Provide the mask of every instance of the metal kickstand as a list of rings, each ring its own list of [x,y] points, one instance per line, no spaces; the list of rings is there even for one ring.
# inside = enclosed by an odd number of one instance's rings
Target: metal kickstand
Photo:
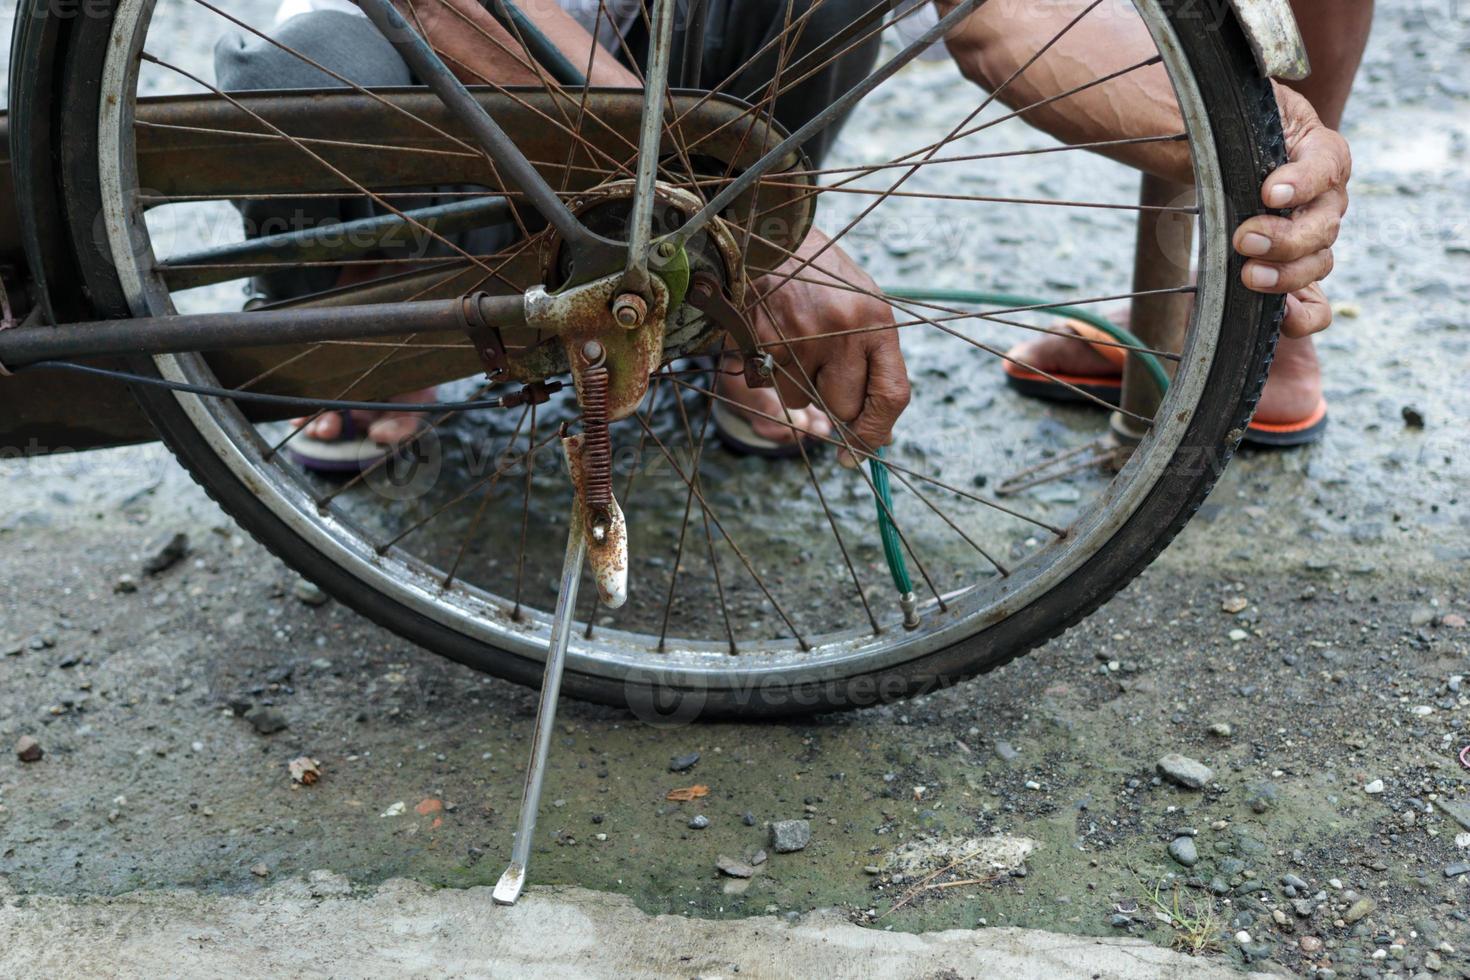
[[[587,541],[583,522],[578,519],[571,523],[540,696],[535,730],[510,864],[494,887],[493,898],[498,905],[514,905],[524,887],[556,713],[557,703],[583,566],[587,553]]]

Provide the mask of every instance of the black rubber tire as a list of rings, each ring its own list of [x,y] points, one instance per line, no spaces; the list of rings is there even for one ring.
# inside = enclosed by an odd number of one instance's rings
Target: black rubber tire
[[[1136,512],[1098,552],[1058,587],[1004,620],[955,645],[895,667],[810,685],[764,685],[741,691],[669,686],[650,674],[647,682],[610,680],[567,669],[562,690],[575,697],[629,708],[647,720],[685,721],[699,717],[772,716],[869,706],[934,690],[1000,667],[1079,623],[1139,574],[1192,518],[1236,448],[1258,400],[1273,354],[1284,307],[1281,299],[1249,292],[1240,284],[1241,257],[1232,255],[1227,274],[1220,350],[1179,454]],[[528,686],[539,686],[542,664],[477,642],[372,591],[295,535],[216,457],[169,393],[141,387],[136,393],[164,441],[218,503],[270,550],[351,608],[417,644],[472,667]],[[1260,191],[1264,178],[1285,160],[1284,140],[1273,88],[1260,75],[1246,39],[1232,16],[1218,24],[1189,3],[1168,13],[1212,121],[1231,227],[1262,210]],[[67,107],[56,124],[61,146],[59,177],[72,241],[93,305],[101,316],[129,314],[113,264],[95,242],[95,217],[100,211],[97,152],[98,74],[112,26],[112,16],[76,18],[65,40],[65,91],[55,104]],[[134,369],[153,374],[153,364],[143,358]]]

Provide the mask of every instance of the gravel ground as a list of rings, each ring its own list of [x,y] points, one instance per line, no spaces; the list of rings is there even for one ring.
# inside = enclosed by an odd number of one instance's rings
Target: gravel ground
[[[626,894],[645,911],[714,919],[837,908],[856,923],[905,931],[1016,926],[1087,935],[1131,934],[1229,964],[1323,976],[1470,975],[1470,777],[1456,756],[1470,741],[1470,513],[1465,433],[1470,430],[1470,174],[1464,165],[1470,140],[1470,15],[1463,9],[1389,0],[1382,8],[1348,126],[1358,155],[1355,202],[1333,285],[1343,318],[1322,344],[1335,423],[1322,447],[1291,455],[1248,455],[1233,465],[1198,519],[1147,574],[1083,626],[993,676],[903,705],[788,724],[652,728],[618,711],[567,704],[553,750],[533,880]],[[507,853],[534,704],[533,695],[415,650],[321,597],[239,533],[157,446],[0,465],[0,907],[185,887],[210,895],[266,895],[283,880],[329,870],[364,895],[392,877],[452,888],[492,883]],[[804,819],[811,843],[780,854],[767,823]],[[144,567],[184,533],[179,560],[151,574]],[[321,779],[298,786],[288,766],[305,755]],[[666,794],[698,783],[709,795],[681,804]]]

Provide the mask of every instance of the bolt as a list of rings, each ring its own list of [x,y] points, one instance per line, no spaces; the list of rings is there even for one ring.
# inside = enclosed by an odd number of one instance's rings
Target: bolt
[[[661,258],[668,259],[673,258],[676,253],[676,246],[671,240],[663,240],[658,243],[656,249],[658,254]]]
[[[629,329],[635,328],[642,324],[647,314],[647,304],[642,297],[632,293],[625,293],[618,296],[613,303],[612,310],[614,318],[619,325]]]
[[[589,340],[584,343],[581,353],[584,359],[590,364],[594,365],[602,361],[605,355],[604,349],[601,343],[595,340]]]

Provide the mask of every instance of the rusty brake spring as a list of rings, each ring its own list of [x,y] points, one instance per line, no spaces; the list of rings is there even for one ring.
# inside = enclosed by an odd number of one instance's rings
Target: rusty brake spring
[[[609,372],[605,364],[598,364],[585,370],[582,375],[582,396],[583,428],[585,439],[582,455],[585,504],[595,518],[604,518],[612,504],[612,453],[608,418]]]

